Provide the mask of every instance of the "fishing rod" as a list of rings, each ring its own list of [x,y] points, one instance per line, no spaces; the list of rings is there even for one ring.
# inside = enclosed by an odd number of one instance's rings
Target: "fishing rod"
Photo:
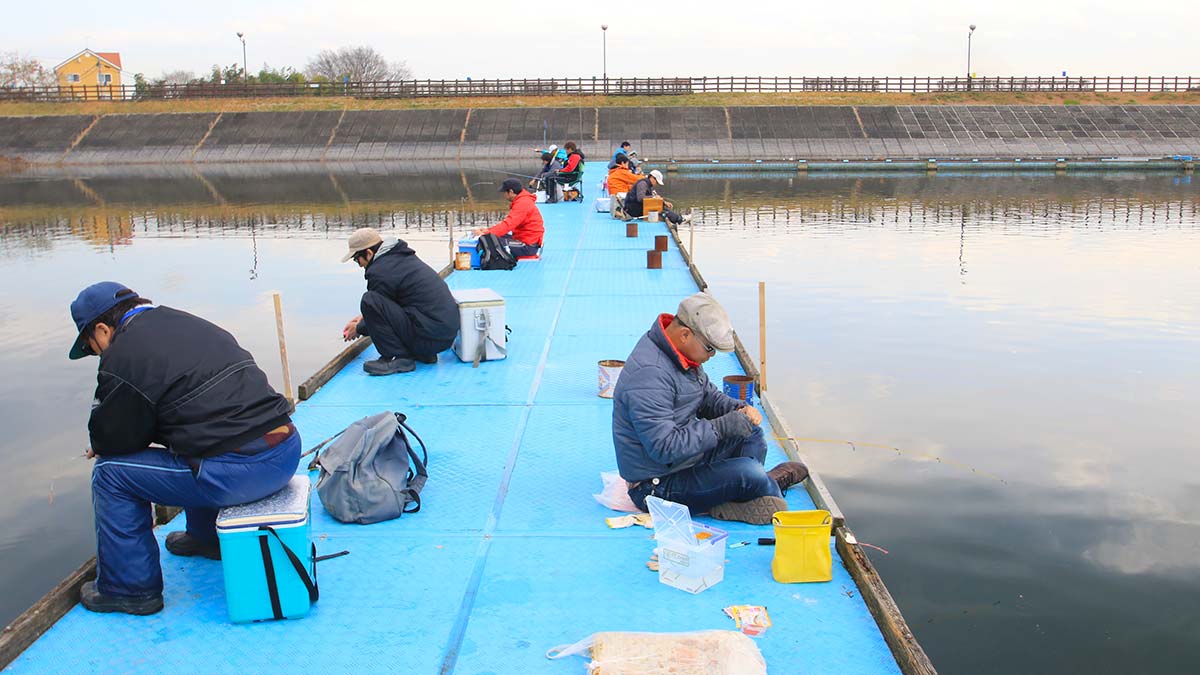
[[[773,437],[778,441],[786,441],[845,445],[856,453],[859,447],[868,447],[892,451],[898,456],[902,456],[916,460],[932,461],[962,470],[997,481],[1007,486],[1008,481],[994,474],[946,457],[930,453],[920,454],[910,452],[906,453],[896,446],[881,444],[850,441],[851,440],[795,437]]]

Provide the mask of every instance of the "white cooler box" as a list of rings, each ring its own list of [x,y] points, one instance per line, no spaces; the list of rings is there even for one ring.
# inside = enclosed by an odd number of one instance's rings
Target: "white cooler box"
[[[490,288],[453,290],[452,293],[459,307],[461,327],[453,346],[455,352],[461,361],[470,362],[498,360],[506,358],[507,346],[507,333],[505,321],[505,305],[503,297]]]

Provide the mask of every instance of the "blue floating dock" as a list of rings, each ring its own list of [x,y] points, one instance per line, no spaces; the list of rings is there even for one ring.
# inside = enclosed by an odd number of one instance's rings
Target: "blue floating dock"
[[[767,605],[775,625],[756,641],[772,673],[893,674],[901,670],[836,549],[832,583],[783,585],[771,580],[772,547],[746,546],[728,550],[724,582],[695,596],[663,585],[646,566],[654,545],[647,528],[609,529],[603,519],[617,514],[594,502],[602,471],[616,470],[610,430],[612,402],[597,396],[597,360],[625,358],[659,312],[672,312],[681,298],[698,290],[673,240],[661,270],[647,270],[645,252],[666,226],[641,222],[639,238],[625,238],[625,225],[591,209],[590,203],[542,205],[547,229],[543,259],[523,262],[512,272],[455,272],[447,279],[452,288],[490,287],[505,296],[511,333],[509,359],[473,367],[445,351],[436,365],[419,365],[415,373],[378,378],[363,374],[361,362],[378,354],[370,347],[296,410],[295,419],[308,448],[364,416],[387,409],[402,411],[430,449],[429,477],[421,512],[370,526],[339,524],[313,500],[312,532],[320,553],[349,549],[350,555],[319,564],[320,600],[303,620],[236,625],[227,620],[220,562],[162,554],[166,608],[155,616],[99,615],[76,606],[9,666],[9,673],[279,673],[283,672],[583,674],[586,662],[579,658],[550,661],[544,655],[553,646],[576,642],[597,631],[678,631],[735,628],[721,608],[735,604]],[[717,353],[706,367],[713,380],[743,371],[734,355]],[[771,528],[721,522],[734,543],[771,535]],[[797,487],[787,495],[792,509],[814,509],[809,494]],[[158,530],[159,539],[182,526],[182,518]],[[775,444],[768,465],[786,458]]]

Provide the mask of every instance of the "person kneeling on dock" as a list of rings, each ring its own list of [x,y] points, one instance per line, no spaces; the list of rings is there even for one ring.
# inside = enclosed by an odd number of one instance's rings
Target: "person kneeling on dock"
[[[545,234],[543,219],[536,205],[536,196],[522,188],[520,181],[514,178],[503,180],[500,190],[504,197],[510,204],[509,213],[501,222],[491,228],[485,227],[474,228],[471,233],[477,237],[487,234],[499,237],[502,244],[506,245],[515,258],[539,256]]]
[[[769,525],[775,512],[788,509],[782,493],[808,477],[808,470],[801,462],[784,462],[766,472],[764,465],[767,449],[761,426],[762,418],[758,410],[717,390],[702,367],[716,351],[731,352],[735,347],[732,325],[724,309],[710,295],[698,293],[682,300],[675,315],[661,314],[631,352],[614,389],[613,438],[620,475],[630,484],[629,495],[635,505],[646,511],[645,499],[651,495],[688,506],[694,514],[709,512],[714,518]]]
[[[97,458],[91,478],[97,540],[97,578],[81,587],[81,603],[90,611],[153,614],[163,608],[163,582],[150,504],[184,506],[187,530],[169,533],[165,548],[175,555],[221,559],[215,523],[219,508],[258,500],[281,490],[297,470],[302,442],[290,419],[291,404],[269,386],[267,377],[230,333],[203,319],[169,307],[157,307],[118,282],[101,282],[84,289],[70,306],[78,333],[69,358],[99,355],[98,381],[88,427],[91,444],[84,455]]]
[[[659,170],[652,170],[649,174],[635,183],[627,192],[623,207],[628,218],[635,218],[644,216],[643,202],[648,197],[660,197],[655,188],[664,184],[663,175]],[[677,225],[684,222],[690,222],[692,215],[682,216],[674,211],[672,202],[664,200],[663,204],[665,208],[662,213],[664,218],[671,223]]]
[[[352,233],[348,243],[349,251],[342,258],[343,263],[352,259],[364,270],[367,288],[360,302],[360,315],[350,320],[343,329],[343,338],[348,341],[370,335],[381,357],[363,363],[363,370],[371,375],[387,375],[414,371],[416,361],[436,364],[438,353],[452,346],[460,326],[460,312],[446,282],[402,240],[392,238],[385,242],[378,231],[372,228],[362,228]]]

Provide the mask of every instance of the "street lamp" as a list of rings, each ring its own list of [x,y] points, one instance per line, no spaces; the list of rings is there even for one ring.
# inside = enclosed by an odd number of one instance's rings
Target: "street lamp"
[[[967,86],[968,90],[972,89],[971,58],[971,40],[973,33],[976,29],[976,25],[974,24],[969,25],[968,42],[967,67]]]
[[[249,81],[247,79],[248,75],[248,71],[246,55],[246,43],[243,32],[237,32],[236,35],[241,40],[243,47],[243,82],[245,83]]]
[[[606,23],[601,25],[602,30],[603,50],[603,76],[605,92],[607,94],[608,89],[607,82],[606,59],[606,33],[608,26]]]

